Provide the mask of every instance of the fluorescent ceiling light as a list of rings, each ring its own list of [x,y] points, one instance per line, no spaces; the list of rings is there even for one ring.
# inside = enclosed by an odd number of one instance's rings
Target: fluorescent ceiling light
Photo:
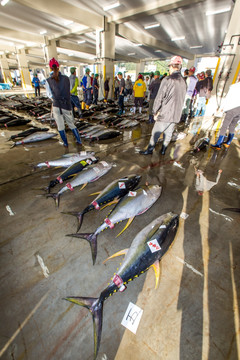
[[[142,46],[142,44],[133,44],[133,46],[140,47],[138,46]]]
[[[160,23],[154,23],[156,24],[149,25],[144,27],[144,29],[148,29],[155,28],[160,26]]]
[[[179,37],[171,38],[171,42],[172,41],[184,40],[185,38],[185,36],[183,36]]]
[[[65,20],[64,23],[65,26],[67,26],[73,23],[73,21],[69,20]]]
[[[79,43],[77,44],[81,44],[86,42],[86,40],[82,40],[77,42]]]
[[[45,30],[43,30],[39,32],[41,33],[39,34],[43,35],[47,33],[47,31]]]
[[[106,11],[107,11],[120,6],[120,2],[118,2],[120,1],[116,2],[110,5],[103,7],[103,10]]]
[[[195,49],[204,47],[201,45],[197,45],[195,46],[191,46],[190,49]]]
[[[155,52],[159,52],[160,54],[161,50],[155,50]]]
[[[231,10],[231,7],[228,7],[223,9],[212,11],[208,11],[206,12],[206,16],[219,14],[222,13],[227,12]]]
[[[2,6],[4,6],[10,1],[8,0],[2,0],[1,3]]]
[[[73,53],[69,53],[68,56],[74,56],[74,54]]]
[[[128,56],[132,56],[136,54],[134,53],[129,53]]]

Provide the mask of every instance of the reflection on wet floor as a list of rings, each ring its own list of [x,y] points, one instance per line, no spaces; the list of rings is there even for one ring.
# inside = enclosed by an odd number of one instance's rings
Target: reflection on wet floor
[[[0,353],[7,359],[91,359],[93,352],[93,334],[91,317],[86,310],[69,304],[61,299],[71,295],[96,297],[107,285],[122,259],[113,260],[103,265],[102,261],[113,254],[130,246],[135,235],[157,217],[170,211],[181,215],[179,229],[172,247],[161,262],[161,273],[159,288],[154,290],[155,282],[153,270],[129,283],[125,292],[116,294],[104,304],[102,339],[98,359],[165,359],[169,360],[204,359],[237,359],[239,355],[239,270],[239,212],[222,210],[226,208],[239,208],[240,171],[239,166],[240,143],[235,138],[229,148],[216,151],[208,147],[194,153],[192,137],[214,136],[219,123],[213,117],[204,117],[186,130],[179,124],[178,134],[184,134],[170,143],[165,156],[160,155],[161,138],[152,155],[140,156],[137,152],[148,144],[152,126],[141,120],[136,128],[122,130],[123,136],[108,140],[91,142],[83,139],[85,150],[94,151],[101,160],[117,164],[108,173],[82,190],[69,191],[62,198],[58,210],[51,199],[47,199],[39,189],[48,185],[50,180],[55,179],[62,169],[34,169],[32,165],[62,156],[65,151],[56,139],[9,149],[12,143],[5,141],[20,129],[0,129],[1,168],[0,175],[1,208],[0,215],[2,220],[1,233],[1,300]],[[163,187],[161,197],[147,212],[136,217],[130,226],[116,239],[117,234],[125,227],[125,222],[112,229],[99,234],[97,261],[93,268],[88,241],[64,236],[76,230],[76,219],[60,212],[79,211],[89,204],[93,198],[90,194],[100,191],[113,180],[134,173],[142,176],[141,184],[157,184]],[[136,335],[121,327],[121,322],[130,301],[144,310]],[[110,207],[86,215],[81,230],[86,233],[94,231],[109,213]],[[70,153],[77,150],[72,136],[69,132]]]

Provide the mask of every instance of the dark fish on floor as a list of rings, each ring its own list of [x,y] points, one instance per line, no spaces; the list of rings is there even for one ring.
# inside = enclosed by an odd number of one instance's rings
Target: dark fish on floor
[[[23,119],[19,118],[21,119],[14,119],[4,124],[4,125],[6,128],[11,127],[23,125],[29,124],[28,123],[32,121],[27,119]]]
[[[179,216],[172,213],[168,213],[159,217],[153,221],[136,235],[129,249],[122,250],[108,258],[107,260],[121,255],[126,255],[120,267],[111,280],[108,286],[103,290],[98,298],[69,296],[64,299],[78,305],[85,307],[91,312],[93,318],[94,328],[94,360],[96,359],[99,350],[102,330],[103,310],[104,301],[118,291],[123,292],[126,288],[126,284],[143,274],[151,267],[153,267],[156,278],[156,288],[158,284],[160,276],[160,261],[172,245],[177,231],[179,220]]]
[[[133,190],[140,182],[141,176],[135,175],[129,175],[129,176],[115,180],[112,182],[100,192],[91,195],[99,194],[83,211],[79,212],[65,212],[63,213],[77,216],[79,224],[78,225],[77,232],[78,232],[82,224],[84,214],[94,209],[99,210],[101,206],[103,208],[107,206],[118,203],[119,199],[126,195],[129,191]]]

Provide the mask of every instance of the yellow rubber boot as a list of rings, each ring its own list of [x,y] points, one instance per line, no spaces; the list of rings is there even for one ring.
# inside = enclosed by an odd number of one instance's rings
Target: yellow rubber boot
[[[85,102],[82,101],[81,105],[81,109],[84,110],[85,108]]]
[[[86,110],[89,110],[89,105],[86,105]]]

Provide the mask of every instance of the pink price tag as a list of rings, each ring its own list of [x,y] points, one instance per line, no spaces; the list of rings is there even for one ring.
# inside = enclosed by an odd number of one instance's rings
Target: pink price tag
[[[72,183],[67,183],[66,185],[69,189],[70,191],[74,191],[74,189],[71,184]]]
[[[58,180],[61,185],[63,182],[62,178],[60,176],[56,178],[58,179],[56,180]]]
[[[128,194],[128,196],[135,197],[137,193],[138,192],[130,191]]]
[[[123,292],[126,288],[126,287],[123,282],[122,278],[118,275],[116,274],[113,278],[113,280],[114,284],[118,287],[120,292]]]
[[[111,229],[114,228],[114,225],[107,217],[104,221]]]
[[[118,182],[119,188],[120,189],[126,189],[126,187],[125,182]]]
[[[153,240],[152,240],[148,242],[147,243],[149,247],[149,248],[151,251],[153,253],[157,251],[161,250],[161,248],[157,240],[155,239]]]
[[[99,210],[100,208],[99,204],[95,201],[93,201],[92,204],[93,205],[95,209]]]
[[[50,167],[49,162],[47,161],[44,163],[46,164],[49,169]]]

